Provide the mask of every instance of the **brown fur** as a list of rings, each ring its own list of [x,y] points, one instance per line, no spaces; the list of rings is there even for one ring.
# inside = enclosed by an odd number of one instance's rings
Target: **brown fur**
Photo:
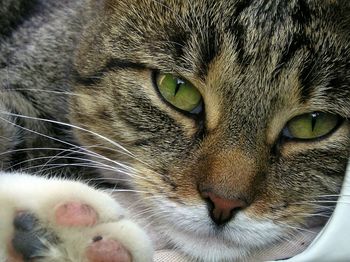
[[[72,119],[75,124],[87,124],[94,131],[121,143],[150,164],[155,171],[168,177],[176,186],[177,196],[189,202],[198,202],[197,188],[210,185],[216,193],[227,198],[238,197],[248,199],[251,204],[247,210],[255,214],[255,198],[260,217],[269,216],[269,207],[273,207],[271,199],[286,201],[290,204],[280,212],[297,212],[292,203],[308,199],[314,199],[326,193],[337,193],[340,188],[324,182],[334,179],[339,186],[342,177],[334,174],[343,174],[344,164],[332,164],[332,169],[326,171],[318,160],[334,154],[345,160],[349,153],[347,146],[350,140],[339,131],[348,132],[348,122],[344,122],[344,127],[325,140],[309,143],[279,142],[280,131],[289,119],[304,112],[327,110],[349,117],[348,99],[334,98],[343,107],[334,109],[332,105],[323,104],[327,96],[319,96],[317,87],[304,103],[301,94],[300,73],[309,54],[302,46],[287,65],[280,65],[278,77],[270,78],[275,74],[282,51],[282,46],[292,40],[291,36],[299,30],[293,21],[288,21],[288,11],[278,17],[279,5],[270,3],[270,13],[258,13],[248,6],[237,18],[247,30],[244,46],[247,64],[240,63],[236,39],[229,31],[229,20],[239,7],[231,6],[229,1],[218,1],[215,5],[204,2],[197,2],[189,6],[186,1],[170,1],[165,4],[154,1],[107,1],[105,10],[92,23],[91,30],[87,30],[86,37],[79,49],[76,66],[81,77],[87,77],[102,69],[112,58],[144,65],[142,76],[148,73],[148,79],[139,76],[139,70],[115,68],[105,72],[94,90],[78,85],[77,93],[94,92],[98,98],[73,101]],[[196,84],[203,96],[208,114],[203,123],[197,121],[197,131],[206,130],[202,138],[191,131],[194,120],[188,119],[180,120],[164,105],[157,105],[167,115],[163,121],[153,114],[154,120],[149,119],[152,112],[133,101],[127,92],[132,92],[135,98],[154,96],[150,73],[152,69],[179,74]],[[347,56],[347,34],[332,34],[336,26],[318,18],[331,13],[339,3],[325,4],[319,8],[316,2],[311,4],[317,18],[303,28],[320,55],[325,59],[329,55],[322,45],[327,41],[334,43],[333,48]],[[201,74],[202,53],[209,36],[219,46],[217,52],[209,63],[205,75]],[[180,36],[189,33],[188,41],[176,43],[184,50],[181,57],[176,56],[176,44],[172,45],[170,37]],[[100,107],[113,108],[111,115],[96,119]],[[85,139],[83,134],[78,134],[83,144],[97,143],[93,137]],[[307,204],[302,208],[298,205],[298,211],[313,212]],[[320,173],[335,173],[324,176],[325,181],[318,181]],[[277,154],[270,153],[276,143],[280,147]],[[154,174],[145,172],[141,175],[155,180]],[[273,24],[273,15],[285,22]],[[130,111],[128,122],[124,120],[125,110]],[[289,222],[295,221],[295,216],[284,216]],[[140,147],[135,145],[142,139],[146,144]],[[98,24],[107,26],[97,32]],[[92,34],[95,40],[98,34],[98,42],[89,40]],[[292,10],[294,3],[285,5]],[[158,133],[149,133],[154,127]],[[317,28],[317,33],[308,29]],[[85,112],[80,117],[76,112]],[[108,121],[114,128],[105,125]],[[261,209],[262,202],[266,208]]]
[[[157,203],[147,199],[160,196],[183,207],[203,207],[207,203],[200,194],[205,188],[226,199],[241,198],[249,204],[242,212],[251,218],[305,228],[310,224],[324,224],[331,212],[323,196],[339,194],[347,161],[350,155],[350,94],[349,3],[345,1],[302,0],[298,1],[249,1],[221,0],[217,1],[105,0],[85,12],[83,29],[74,51],[74,67],[70,75],[74,96],[70,96],[70,123],[89,130],[74,130],[79,143],[112,160],[128,164],[137,170],[137,176],[130,178],[122,174],[102,174],[126,182],[127,186],[140,191],[146,206],[151,208],[156,224],[170,223],[157,214]],[[155,72],[170,73],[188,80],[200,91],[204,102],[204,115],[190,117],[168,105],[159,97],[153,79]],[[343,123],[327,137],[311,141],[289,140],[282,136],[283,129],[288,121],[299,114],[321,111],[339,115]],[[110,142],[117,142],[136,156],[130,157]],[[284,234],[291,234],[294,230],[285,227]],[[256,248],[265,248],[270,242],[265,244]],[[90,132],[106,137],[109,141]],[[320,201],[318,206],[311,201]]]

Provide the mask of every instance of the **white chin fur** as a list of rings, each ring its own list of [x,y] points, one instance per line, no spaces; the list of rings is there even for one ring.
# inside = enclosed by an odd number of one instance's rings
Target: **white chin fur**
[[[124,206],[129,209],[133,218],[147,230],[152,240],[157,251],[171,250],[175,249],[179,252],[171,251],[170,254],[175,255],[179,253],[188,255],[185,260],[173,260],[180,261],[235,261],[269,261],[293,256],[303,251],[318,233],[313,233],[309,230],[300,232],[292,230],[287,226],[276,224],[268,220],[255,220],[249,217],[242,212],[238,213],[232,221],[224,228],[220,232],[213,224],[209,218],[207,208],[205,204],[200,205],[185,206],[171,201],[161,196],[152,199],[152,202],[144,201],[139,206],[134,203],[140,203],[139,196],[129,192],[114,192],[115,198]],[[156,260],[157,261],[164,261],[164,259]],[[146,214],[144,210],[148,210]]]
[[[208,261],[244,261],[253,252],[271,245],[280,239],[283,234],[283,228],[270,221],[266,220],[257,221],[248,217],[242,212],[237,214],[233,220],[220,230],[213,225],[208,215],[206,205],[187,207],[168,202],[167,200],[157,198],[157,214],[167,214],[164,216],[157,216],[157,231],[162,233],[164,238],[164,234],[173,247],[194,259]]]
[[[240,261],[250,255],[250,253],[275,241],[278,239],[279,232],[281,231],[279,227],[270,222],[254,222],[248,220],[249,222],[242,223],[238,222],[237,223],[241,229],[233,229],[234,225],[230,226],[225,230],[221,232],[217,232],[218,236],[209,236],[197,235],[193,232],[184,230],[168,230],[168,236],[176,247],[192,257],[202,260],[209,261]],[[251,228],[248,230],[244,230],[244,227]]]

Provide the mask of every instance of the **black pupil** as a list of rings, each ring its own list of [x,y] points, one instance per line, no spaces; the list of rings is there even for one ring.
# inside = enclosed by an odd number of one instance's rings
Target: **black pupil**
[[[311,122],[312,120],[311,124],[312,130],[313,132],[317,121],[317,118],[319,114],[317,113],[312,113],[312,115],[311,113],[312,118]]]
[[[175,91],[174,95],[176,95],[179,90],[181,86],[181,85],[185,83],[184,81],[178,78],[176,80],[176,84]]]

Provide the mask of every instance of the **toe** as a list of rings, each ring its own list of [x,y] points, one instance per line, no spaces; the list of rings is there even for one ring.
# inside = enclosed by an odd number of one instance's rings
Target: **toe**
[[[98,215],[94,209],[88,205],[80,202],[76,202],[72,201],[67,203],[61,204],[56,207],[55,214],[56,223],[63,226],[91,226],[95,225],[98,219]]]
[[[87,259],[91,262],[130,262],[132,261],[130,253],[127,250],[122,244],[117,241],[109,239],[104,239],[99,236],[93,239],[93,243],[89,246],[86,252]]]
[[[43,229],[40,228],[36,217],[30,213],[23,212],[19,212],[16,216],[14,220],[14,237],[13,237],[9,248],[9,252],[12,257],[23,257],[24,261],[26,261],[39,256],[47,248],[42,242],[41,238],[50,238],[50,240],[53,240],[53,236]]]
[[[14,226],[16,230],[25,231],[32,231],[37,224],[38,223],[37,218],[33,215],[29,213],[25,212],[18,212],[14,220]]]

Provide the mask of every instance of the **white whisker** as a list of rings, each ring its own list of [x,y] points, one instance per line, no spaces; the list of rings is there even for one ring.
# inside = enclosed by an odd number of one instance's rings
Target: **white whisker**
[[[40,136],[59,142],[63,144],[68,145],[74,148],[75,147],[82,149],[84,151],[86,151],[94,156],[98,156],[100,159],[104,160],[109,161],[123,168],[128,169],[133,171],[137,171],[137,170],[124,164],[110,159],[106,157],[95,152],[89,150],[83,147],[80,147],[74,144],[55,138],[49,136],[33,130],[23,127],[11,122],[4,118],[0,117],[2,120],[29,132],[31,132]],[[31,117],[0,111],[0,113],[18,117],[21,117],[34,120],[40,120],[52,123],[60,124],[62,125],[71,127],[76,128],[80,130],[88,132],[104,139],[121,149],[130,157],[136,160],[145,165],[149,166],[148,164],[142,161],[137,158],[126,149],[117,143],[116,143],[109,139],[94,132],[72,125],[57,121],[33,117]],[[146,180],[144,177],[136,175],[133,176]],[[153,173],[158,175],[160,175],[152,170],[151,170]]]
[[[40,118],[28,116],[17,114],[11,113],[4,111],[0,111],[0,113],[11,116],[34,120],[47,122],[57,124],[68,127],[77,129],[78,130],[86,132],[104,140],[109,143],[118,148],[122,150],[125,154],[126,155],[147,166],[150,167],[148,163],[146,163],[138,158],[128,150],[124,147],[110,139],[97,133],[87,129],[74,125],[71,124],[58,121]],[[27,131],[53,140],[73,147],[77,145],[55,138],[46,135],[39,132],[34,131],[18,125],[1,117],[0,118],[0,119],[5,120],[4,121],[23,129]],[[99,154],[98,155],[100,156],[107,159],[107,158]],[[108,159],[112,162],[113,160]],[[85,149],[83,148],[83,150],[87,150]],[[97,154],[96,152],[93,153]]]

